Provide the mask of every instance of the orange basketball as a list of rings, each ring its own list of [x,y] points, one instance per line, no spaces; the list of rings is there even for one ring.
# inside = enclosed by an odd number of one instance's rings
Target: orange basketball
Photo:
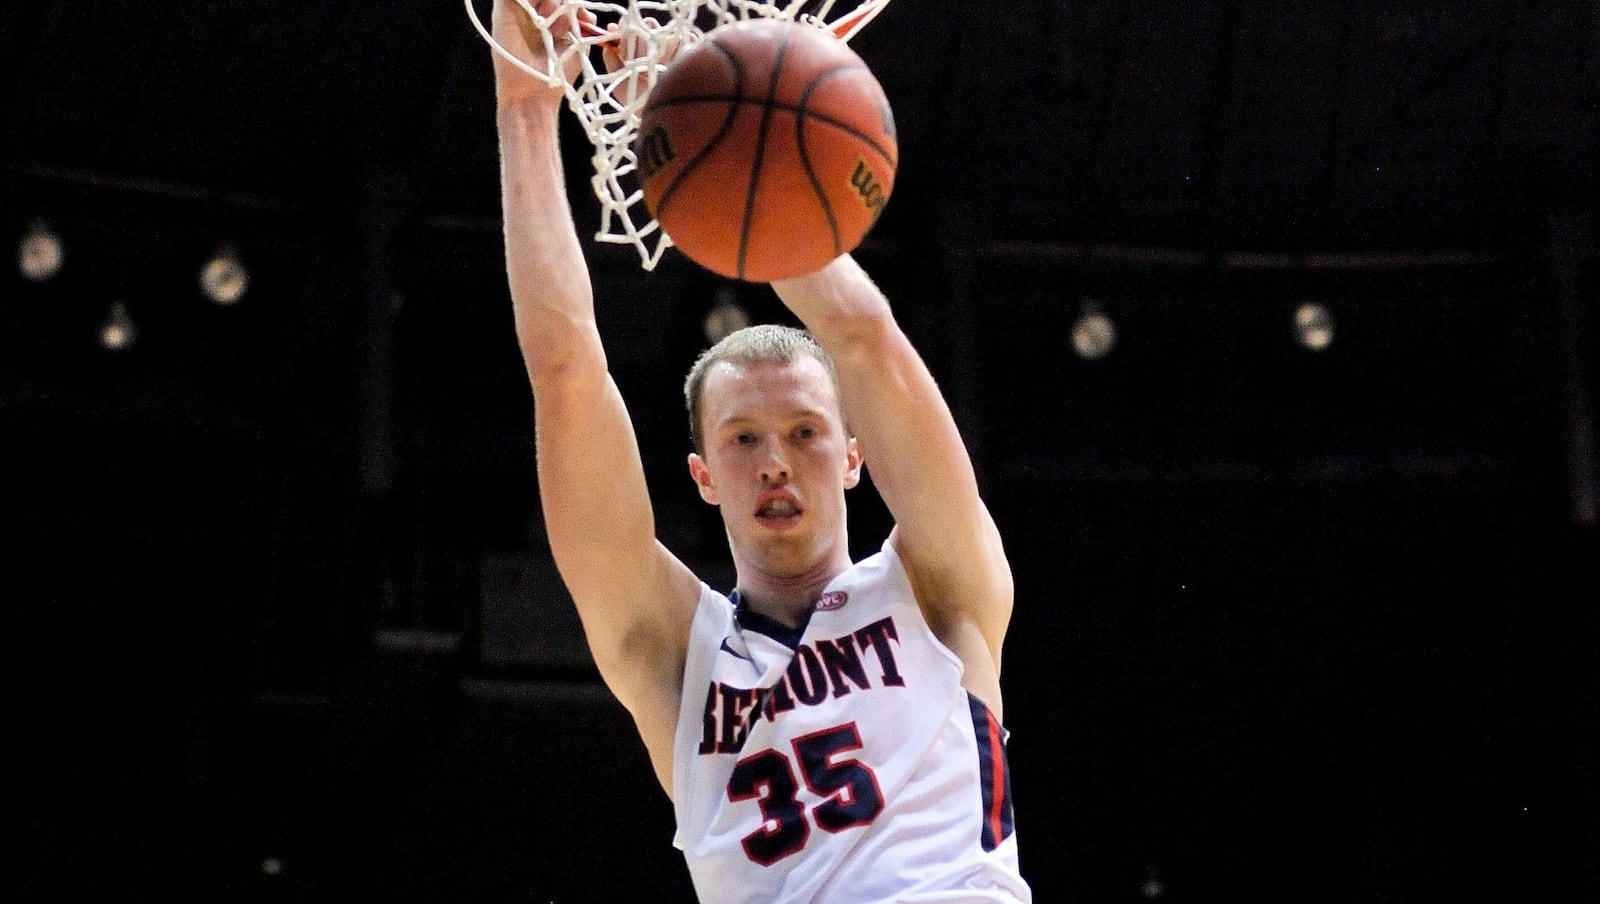
[[[809,273],[857,247],[881,213],[893,189],[898,148],[891,110],[882,88],[858,54],[823,28],[778,19],[757,19],[721,26],[679,56],[661,76],[645,106],[635,148],[647,207],[681,252],[722,276],[763,283]]]

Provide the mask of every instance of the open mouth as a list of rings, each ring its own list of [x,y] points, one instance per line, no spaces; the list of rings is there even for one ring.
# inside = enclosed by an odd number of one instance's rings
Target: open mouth
[[[792,523],[798,519],[802,513],[800,508],[792,500],[785,498],[775,498],[766,501],[759,506],[756,512],[756,516],[759,521],[769,526],[782,526]]]

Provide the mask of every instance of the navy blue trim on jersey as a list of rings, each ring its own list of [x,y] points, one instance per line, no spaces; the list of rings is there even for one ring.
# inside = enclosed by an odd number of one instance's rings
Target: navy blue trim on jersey
[[[972,716],[979,759],[979,776],[982,794],[983,812],[981,842],[984,851],[992,851],[1014,832],[1010,776],[1004,742],[1004,730],[984,703],[969,693],[969,706]]]
[[[742,629],[759,633],[787,646],[792,650],[798,647],[809,621],[809,617],[798,626],[792,628],[770,617],[751,609],[738,590],[734,589],[728,596],[735,607],[735,619]]]

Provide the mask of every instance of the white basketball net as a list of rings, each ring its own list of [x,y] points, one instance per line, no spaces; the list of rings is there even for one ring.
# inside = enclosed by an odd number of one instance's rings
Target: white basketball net
[[[755,18],[778,18],[802,21],[829,28],[837,37],[848,41],[891,0],[790,0],[782,3],[728,0],[563,0],[545,15],[536,11],[534,0],[514,0],[530,17],[543,41],[550,69],[546,72],[516,58],[494,39],[469,0],[463,0],[470,20],[495,53],[552,87],[559,87],[594,145],[592,186],[602,210],[598,241],[636,246],[645,270],[653,269],[672,242],[645,209],[642,189],[634,175],[637,165],[633,144],[651,85],[676,52],[723,23]],[[566,17],[577,40],[557,49],[549,25]],[[608,73],[600,53],[607,44],[627,49],[622,67]],[[602,26],[599,30],[580,27],[578,10],[591,11]],[[574,57],[580,62],[580,73],[570,83],[561,75]]]

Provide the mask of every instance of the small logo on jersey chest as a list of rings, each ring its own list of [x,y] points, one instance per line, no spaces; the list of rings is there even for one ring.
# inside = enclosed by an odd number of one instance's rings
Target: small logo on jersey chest
[[[841,591],[830,591],[823,594],[815,605],[815,611],[830,611],[842,608],[848,603],[848,593]]]
[[[747,653],[743,653],[735,649],[730,643],[730,639],[726,637],[722,640],[720,647],[720,651],[725,652],[734,657],[754,664],[754,659]]]

